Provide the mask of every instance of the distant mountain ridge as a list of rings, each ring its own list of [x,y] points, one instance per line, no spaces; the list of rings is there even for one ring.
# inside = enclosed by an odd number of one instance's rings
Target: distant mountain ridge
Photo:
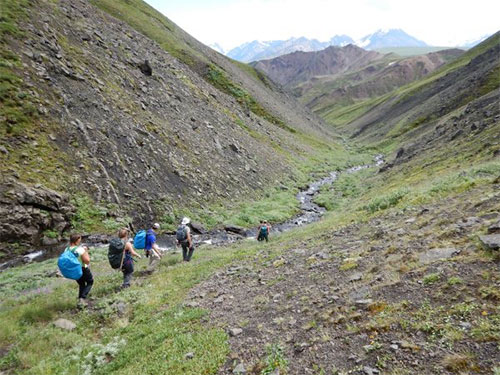
[[[273,58],[297,51],[310,52],[319,51],[331,46],[336,46],[341,47],[352,44],[367,50],[372,50],[377,48],[392,47],[422,47],[429,46],[424,42],[419,40],[411,36],[400,29],[390,29],[388,30],[379,30],[356,41],[347,35],[336,35],[325,42],[321,42],[316,39],[309,39],[304,37],[292,38],[286,40],[260,41],[256,40],[245,43],[228,51],[226,55],[231,58],[243,62],[249,62]]]

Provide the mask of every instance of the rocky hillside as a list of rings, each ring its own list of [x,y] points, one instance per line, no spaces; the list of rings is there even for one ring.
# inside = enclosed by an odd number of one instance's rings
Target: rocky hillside
[[[388,55],[383,60],[371,63],[359,70],[353,70],[341,75],[315,77],[295,87],[293,91],[300,101],[317,113],[322,114],[338,104],[354,103],[360,100],[375,98],[407,84],[418,80],[433,72],[445,64],[459,57],[464,51],[457,49],[449,49],[403,59],[393,55]]]
[[[316,76],[331,75],[336,75],[358,69],[383,58],[383,55],[373,51],[366,51],[351,44],[344,47],[329,47],[321,51],[315,52],[296,52],[268,60],[259,61],[252,64],[255,68],[263,72],[272,80],[286,87],[292,87],[297,84],[308,80]]]
[[[285,86],[304,104],[318,114],[324,117],[333,108],[337,108],[364,100],[378,97],[411,82],[416,81],[431,73],[448,62],[459,57],[464,52],[455,48],[406,58],[402,58],[394,54],[383,55],[373,51],[366,51],[352,45],[340,48],[331,47],[319,52],[301,53],[290,54],[273,59],[261,61],[251,64],[257,69],[268,75],[272,80]]]
[[[54,242],[73,224],[81,230],[112,230],[130,220],[141,225],[154,219],[169,224],[176,220],[181,212],[194,215],[216,205],[223,207],[248,199],[270,187],[303,178],[297,168],[309,159],[328,153],[333,134],[319,119],[296,104],[294,100],[252,69],[234,63],[200,43],[141,1],[37,1],[16,0],[5,5],[2,17],[1,52],[2,90],[0,168],[2,173],[0,241],[11,243],[9,251],[25,243]]]
[[[500,51],[500,33],[498,33],[465,54],[459,59],[447,65],[429,77],[414,84],[395,91],[381,100],[364,114],[347,125],[345,129],[354,137],[371,142],[380,142],[407,143],[413,154],[422,154],[424,150],[436,150],[443,145],[447,148],[455,144],[454,154],[458,153],[456,147],[462,148],[462,156],[464,151],[463,147],[472,147],[475,151],[484,155],[491,154],[497,155],[500,147],[497,136],[500,124],[500,110],[498,104],[500,81],[500,62],[498,58]],[[399,151],[399,158],[403,156],[403,151]]]

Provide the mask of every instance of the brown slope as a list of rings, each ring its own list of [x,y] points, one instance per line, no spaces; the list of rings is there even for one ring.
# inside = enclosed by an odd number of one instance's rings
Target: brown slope
[[[338,47],[332,46],[317,52],[296,52],[273,59],[259,61],[251,65],[263,72],[274,81],[286,87],[292,87],[297,84],[308,80],[315,76],[328,75],[337,75],[351,70],[356,70],[370,63],[380,59],[385,55],[372,51],[366,51],[353,45],[349,45],[344,47]]]
[[[350,100],[367,99],[387,93],[397,88],[422,78],[436,70],[452,59],[458,58],[464,51],[457,49],[451,49],[403,59],[388,58],[382,62],[369,65],[358,71],[339,76],[313,78],[294,89],[294,92],[304,104],[316,111],[320,110],[339,100]]]

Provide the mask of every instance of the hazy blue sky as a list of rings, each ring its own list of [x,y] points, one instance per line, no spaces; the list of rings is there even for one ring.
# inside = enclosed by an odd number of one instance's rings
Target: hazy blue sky
[[[303,36],[325,40],[337,34],[346,34],[356,39],[380,29],[399,28],[431,45],[442,46],[456,46],[500,30],[500,1],[496,0],[352,0],[205,0],[145,0],[151,5],[196,38],[206,44],[218,43],[227,50],[240,44],[254,40],[272,40]]]

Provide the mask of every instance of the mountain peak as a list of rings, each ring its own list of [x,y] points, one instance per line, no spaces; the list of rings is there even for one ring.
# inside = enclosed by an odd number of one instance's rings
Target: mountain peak
[[[386,47],[420,47],[427,46],[427,44],[409,35],[401,29],[380,29],[356,41],[344,34],[334,36],[325,42],[321,42],[316,39],[309,39],[303,36],[299,37],[292,37],[286,40],[276,40],[261,42],[256,40],[245,43],[227,52],[227,56],[243,62],[248,62],[269,59],[297,51],[303,51],[308,52],[321,50],[333,45],[343,47],[353,43],[359,47],[369,50]]]

